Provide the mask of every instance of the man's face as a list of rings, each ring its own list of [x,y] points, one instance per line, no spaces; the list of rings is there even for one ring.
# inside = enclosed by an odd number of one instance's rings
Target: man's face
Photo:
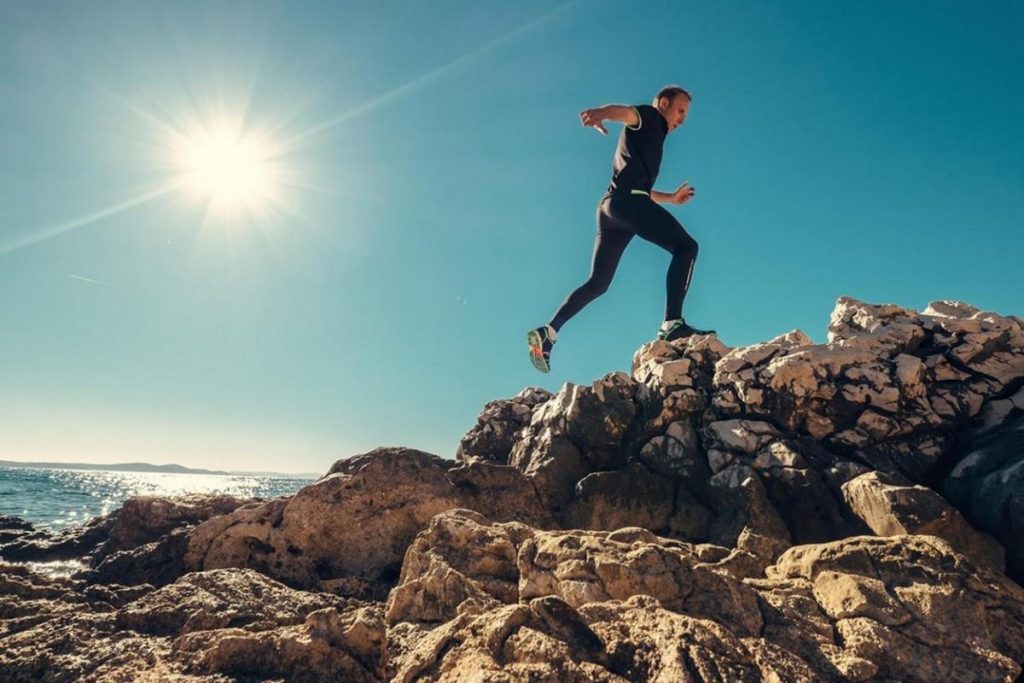
[[[664,98],[659,99],[658,109],[668,122],[668,131],[671,132],[683,124],[687,115],[690,104],[689,100],[685,95],[677,94],[672,99]]]

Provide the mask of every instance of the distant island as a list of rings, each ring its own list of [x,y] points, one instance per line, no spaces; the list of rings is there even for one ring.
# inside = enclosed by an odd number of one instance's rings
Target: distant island
[[[316,478],[320,475],[304,473],[300,474],[291,473],[222,471],[190,468],[175,464],[157,465],[146,463],[101,464],[56,462],[25,462],[0,460],[0,467],[63,469],[127,472],[187,474],[220,475],[268,476],[299,478]]]

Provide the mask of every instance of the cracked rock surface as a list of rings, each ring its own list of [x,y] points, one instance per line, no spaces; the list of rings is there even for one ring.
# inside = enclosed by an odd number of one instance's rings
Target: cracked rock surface
[[[487,403],[451,460],[405,446],[382,448],[339,460],[319,479],[293,495],[265,501],[206,497],[128,500],[120,511],[54,536],[16,518],[0,517],[0,681],[1015,681],[1024,658],[1024,321],[951,301],[935,301],[922,312],[842,297],[829,318],[827,344],[816,344],[799,329],[751,346],[730,348],[713,335],[644,344],[632,357],[631,373],[613,372],[587,385],[566,384],[554,393],[534,387]]]

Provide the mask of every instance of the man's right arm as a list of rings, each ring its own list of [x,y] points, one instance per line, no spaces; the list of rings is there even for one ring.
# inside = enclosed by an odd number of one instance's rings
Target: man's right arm
[[[635,129],[639,127],[641,122],[639,114],[635,106],[611,104],[601,107],[584,110],[580,115],[583,126],[594,127],[603,133],[608,134],[601,123],[605,120],[617,121]]]

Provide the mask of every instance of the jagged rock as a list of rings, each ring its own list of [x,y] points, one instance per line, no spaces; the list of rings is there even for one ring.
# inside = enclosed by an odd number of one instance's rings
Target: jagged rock
[[[737,460],[742,464],[750,464],[756,454],[764,447],[781,439],[782,434],[769,423],[752,420],[732,419],[712,422],[704,430],[704,443],[710,468],[713,473],[719,472]]]
[[[106,539],[116,520],[116,512],[108,515],[94,518],[83,524],[55,533],[45,530],[22,530],[9,542],[0,542],[0,559],[12,562],[53,562],[81,558],[94,552]]]
[[[149,584],[156,587],[167,585],[186,573],[185,558],[189,543],[188,529],[178,528],[156,541],[127,550],[113,553],[102,560],[96,568],[80,575],[91,583],[130,585]]]
[[[110,554],[120,551],[133,549],[156,541],[176,528],[198,524],[212,517],[229,513],[243,505],[253,503],[253,500],[218,494],[195,494],[170,498],[151,496],[139,496],[128,498],[114,516],[114,522],[104,543],[95,553],[93,564],[97,564]]]
[[[192,570],[232,567],[251,567],[295,586],[316,587],[320,581],[349,576],[392,583],[397,577],[402,556],[415,535],[436,514],[462,505],[462,498],[446,474],[452,463],[421,451],[401,449],[381,449],[336,463],[325,477],[297,492],[294,496],[213,518],[195,528],[190,537],[185,566]]]
[[[641,346],[633,356],[631,373],[633,378],[650,388],[650,394],[644,397],[650,407],[645,410],[649,415],[645,430],[664,431],[667,426],[680,420],[689,421],[693,415],[707,407],[711,394],[715,363],[730,350],[713,335],[699,335],[672,342],[656,341]]]
[[[487,403],[478,417],[476,424],[462,439],[457,451],[456,458],[458,462],[469,462],[477,460],[499,464],[507,464],[519,430],[529,424],[533,410],[554,396],[543,388],[529,387],[510,399],[501,399]]]
[[[539,430],[528,429],[514,446],[509,463],[525,475],[532,483],[543,505],[555,515],[560,516],[564,508],[572,498],[576,482],[592,470],[592,465],[584,459],[579,450],[568,437],[560,435],[551,427],[540,427]]]
[[[622,470],[591,473],[578,482],[575,497],[565,514],[566,526],[573,528],[607,530],[613,530],[625,527],[641,527],[655,531],[667,529],[674,507],[674,484],[670,479],[653,473],[635,461]]]
[[[1005,424],[998,428],[971,435],[966,438],[962,449],[968,454],[961,459],[943,483],[942,491],[965,515],[978,528],[994,535],[1006,549],[1007,572],[1020,583],[1024,583],[1024,479],[1024,411],[1014,417],[1010,416]]]
[[[715,495],[714,517],[709,534],[712,542],[725,547],[735,547],[738,554],[733,572],[740,576],[760,576],[764,569],[792,544],[788,528],[768,499],[764,486],[757,474],[749,466],[731,465],[710,479],[711,489]]]
[[[696,431],[687,420],[679,420],[669,424],[664,435],[655,437],[646,443],[636,458],[652,471],[666,477],[677,478],[696,484],[706,481],[710,474],[706,458],[700,444]]]
[[[541,532],[526,540],[519,552],[520,600],[553,594],[577,608],[587,603],[629,598],[639,593],[658,598],[669,610],[723,621],[743,635],[754,635],[760,630],[761,622],[755,593],[741,583],[700,560],[696,549],[692,545],[662,539],[643,529],[633,528],[610,532]]]
[[[966,310],[939,304],[923,314],[889,305],[873,306],[843,296],[833,312],[828,345],[814,345],[799,332],[759,345],[732,350],[716,366],[713,408],[720,417],[741,417],[747,414],[765,415],[792,434],[805,434],[852,453],[876,469],[902,472],[918,483],[927,479],[934,471],[946,449],[948,433],[978,415],[986,399],[1024,376],[1024,327],[1019,320],[976,311],[968,317],[947,317],[949,310],[963,316]]]
[[[646,389],[623,373],[610,373],[590,386],[580,386],[568,383],[552,398],[534,410],[529,426],[521,431],[512,451],[509,462],[532,480],[544,505],[558,517],[572,497],[576,482],[592,471],[602,469],[618,469],[625,465],[631,453],[639,451],[641,435],[630,429],[638,426],[637,416],[642,414]]]
[[[1000,573],[1005,569],[1004,549],[993,539],[976,532],[965,519],[936,492],[924,486],[901,483],[892,477],[878,472],[869,472],[844,484],[842,490],[851,510],[878,536],[892,536],[913,534],[937,536],[947,541],[953,548]]]
[[[533,528],[514,522],[493,524],[481,514],[468,510],[450,510],[435,517],[427,528],[419,534],[406,553],[399,582],[388,598],[386,617],[390,623],[401,621],[442,622],[454,618],[460,605],[469,600],[485,606],[518,601],[518,572],[516,561],[519,547],[536,532]]]
[[[192,654],[190,669],[207,674],[230,676],[228,680],[249,679],[281,679],[298,683],[320,683],[324,681],[342,681],[356,683],[375,683],[384,681],[386,632],[379,604],[341,611],[333,608],[326,608],[309,614],[302,624],[258,632],[231,628],[219,630],[191,632],[176,640],[174,645],[176,652]]]
[[[459,507],[475,508],[497,520],[521,519],[542,527],[554,523],[539,501],[533,483],[509,467],[478,462],[455,468],[455,463],[411,448],[380,449],[336,463],[328,475],[289,498],[243,508],[203,523],[191,532],[184,565],[190,570],[248,566],[294,586],[326,590],[354,596],[383,597],[398,578],[402,559],[413,538],[436,514]]]
[[[400,660],[392,680],[396,682],[455,680],[474,677],[480,680],[510,680],[622,682],[622,678],[610,673],[599,663],[590,660],[604,654],[597,652],[601,642],[572,607],[563,603],[557,608],[548,599],[524,604],[502,606],[481,615],[465,613],[421,637]]]
[[[300,623],[311,613],[326,607],[343,607],[347,604],[343,598],[321,593],[317,594],[293,590],[255,571],[246,569],[221,569],[188,574],[172,584],[149,593],[118,611],[116,622],[118,627],[148,634],[177,636],[194,631],[230,628],[245,626],[251,630],[265,630],[273,627]]]
[[[552,515],[542,503],[532,481],[513,467],[482,462],[473,462],[448,470],[447,475],[461,497],[465,507],[485,513],[489,518],[520,521],[540,528],[550,528],[557,525]]]
[[[976,565],[939,538],[931,536],[900,536],[896,537],[856,537],[830,543],[792,547],[766,572],[770,580],[748,582],[760,591],[766,623],[765,636],[808,661],[831,662],[838,672],[849,678],[918,681],[953,680],[1013,680],[1022,672],[1019,663],[1024,656],[1024,589],[1003,576]],[[832,626],[842,639],[835,641]]]

